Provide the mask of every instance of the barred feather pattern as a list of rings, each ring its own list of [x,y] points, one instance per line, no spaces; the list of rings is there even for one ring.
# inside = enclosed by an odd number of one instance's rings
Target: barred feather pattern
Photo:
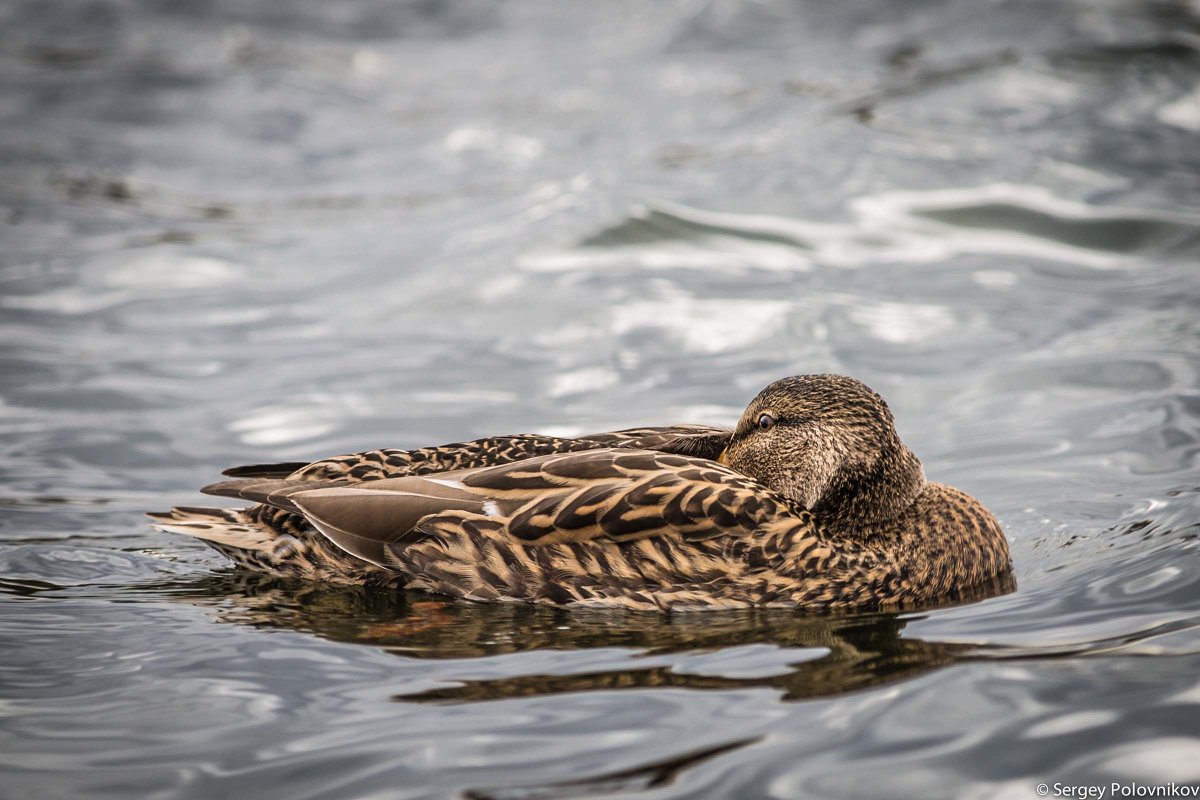
[[[901,517],[847,536],[830,537],[813,515],[750,477],[711,460],[729,432],[690,426],[633,430],[573,439],[532,435],[498,437],[412,451],[380,450],[314,462],[282,478],[246,481],[267,503],[231,513],[181,508],[160,517],[162,529],[199,536],[244,566],[272,573],[333,582],[395,585],[473,600],[582,605],[644,610],[793,605],[820,610],[906,608],[962,596],[1008,570],[1008,546],[994,518],[973,497],[930,482]],[[404,504],[434,484],[477,511],[444,511],[419,518],[409,531],[387,531],[381,564],[363,562],[334,544],[343,534],[360,539],[373,534],[360,503],[322,510],[315,528],[310,510],[323,491],[365,487],[372,500]],[[242,497],[240,480],[212,486],[214,493]],[[405,477],[402,488],[372,482]]]

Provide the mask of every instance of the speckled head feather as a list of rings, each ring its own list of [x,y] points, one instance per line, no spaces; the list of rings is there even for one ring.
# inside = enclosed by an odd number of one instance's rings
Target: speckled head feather
[[[869,532],[872,526],[897,517],[914,501],[926,483],[920,462],[901,441],[895,429],[893,415],[882,397],[856,379],[837,375],[821,374],[790,377],[771,383],[752,400],[737,425],[722,460],[741,473],[749,475],[818,516],[830,533],[852,535]]]

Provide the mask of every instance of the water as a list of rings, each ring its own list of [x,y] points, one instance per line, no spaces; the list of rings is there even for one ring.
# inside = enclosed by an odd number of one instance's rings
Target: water
[[[1193,2],[1100,2],[521,4],[155,2],[9,2],[0,7],[0,359],[0,797],[132,797],[1034,797],[1036,785],[1200,783],[1200,571],[1196,570],[1200,435],[1200,13]],[[817,370],[854,374],[882,392],[930,476],[973,492],[1000,517],[1012,542],[1018,591],[983,603],[915,614],[814,619],[790,612],[649,616],[482,606],[257,579],[233,570],[200,543],[151,532],[140,513],[199,501],[194,491],[225,466],[530,430],[565,433],[680,421],[729,423],[761,385],[783,375]]]

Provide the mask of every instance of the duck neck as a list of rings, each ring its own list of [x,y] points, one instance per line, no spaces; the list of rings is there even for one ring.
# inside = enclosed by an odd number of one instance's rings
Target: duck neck
[[[921,463],[909,449],[897,438],[885,444],[874,464],[846,467],[838,471],[821,501],[811,509],[829,533],[838,536],[862,538],[886,526],[908,510],[927,485]]]

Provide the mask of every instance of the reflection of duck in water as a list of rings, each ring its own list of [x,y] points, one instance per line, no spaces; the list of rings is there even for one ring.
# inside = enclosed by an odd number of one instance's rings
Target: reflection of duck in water
[[[884,400],[853,378],[811,374],[777,381],[755,397],[733,431],[688,426],[633,430],[568,439],[523,434],[411,451],[379,450],[304,464],[266,465],[229,470],[234,479],[205,488],[211,494],[256,500],[261,504],[242,511],[181,508],[157,517],[163,530],[197,536],[246,566],[278,575],[329,581],[397,585],[471,599],[651,609],[697,607],[796,606],[817,609],[903,608],[976,595],[1009,570],[1008,545],[995,519],[977,500],[951,487],[926,482],[920,463],[898,436]]]
[[[916,639],[901,636],[907,621],[892,614],[871,614],[846,617],[801,615],[782,609],[734,609],[699,615],[621,615],[520,604],[481,605],[431,601],[418,596],[274,579],[251,573],[208,576],[149,587],[194,604],[213,606],[219,620],[256,627],[305,631],[330,641],[379,647],[406,658],[458,660],[540,650],[585,650],[598,647],[630,648],[636,655],[602,670],[561,674],[534,673],[474,680],[455,679],[456,685],[395,696],[405,702],[466,702],[589,691],[670,687],[698,690],[721,690],[756,687],[775,688],[785,700],[829,696],[910,678],[979,654],[979,645]],[[759,643],[796,651],[796,659],[784,667],[773,657],[771,668],[759,675],[722,674],[720,663],[697,669],[691,663],[696,656]],[[998,583],[992,591],[1008,588]]]

